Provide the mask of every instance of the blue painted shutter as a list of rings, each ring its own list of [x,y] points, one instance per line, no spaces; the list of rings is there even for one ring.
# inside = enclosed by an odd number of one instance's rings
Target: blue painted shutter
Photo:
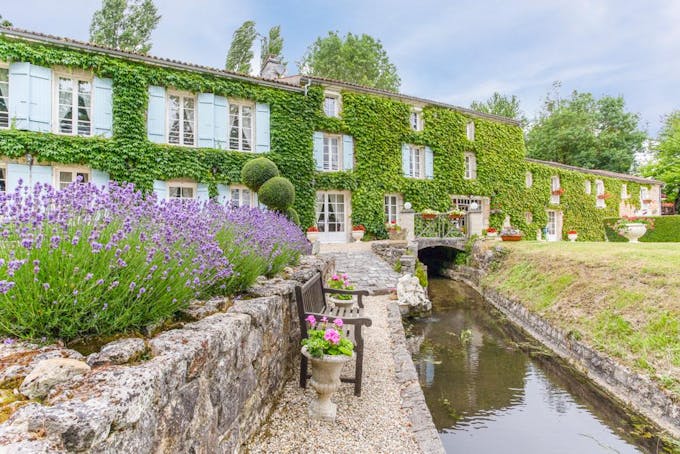
[[[226,98],[221,96],[214,96],[214,148],[227,149],[228,131],[228,121],[229,123],[228,114],[229,106]]]
[[[196,198],[198,201],[208,201],[209,199],[209,188],[207,184],[203,183],[198,183],[197,185]]]
[[[214,148],[214,101],[215,95],[211,93],[198,93],[198,109],[197,113],[198,119],[198,146],[205,147]]]
[[[218,184],[217,186],[217,190],[218,194],[217,201],[220,204],[225,205],[229,203],[231,199],[231,193],[230,188],[228,185],[222,184]]]
[[[108,137],[112,136],[113,117],[112,108],[112,80],[108,78],[101,78],[95,77],[93,81],[94,94],[93,105],[93,120],[94,134]]]
[[[256,135],[256,145],[255,152],[260,153],[270,151],[270,108],[268,104],[260,103],[256,103],[256,119],[255,123]]]
[[[147,119],[147,132],[148,138],[151,142],[160,143],[166,143],[165,122],[165,110],[166,106],[165,95],[165,88],[157,86],[149,86],[148,91],[149,95]]]
[[[410,149],[408,145],[403,143],[402,148],[402,167],[403,175],[407,177],[411,177],[410,170]]]
[[[428,179],[433,179],[434,177],[433,162],[433,152],[431,148],[427,147],[425,147],[425,177]]]
[[[168,186],[167,182],[158,180],[154,180],[153,185],[153,191],[156,195],[158,201],[167,200],[169,196],[168,190]]]
[[[323,170],[323,132],[313,132],[313,153],[316,166],[316,170]]]
[[[29,130],[41,132],[51,132],[51,116],[52,92],[52,73],[51,69],[34,65],[30,65],[30,85]]]
[[[93,169],[91,173],[91,179],[92,183],[98,187],[107,187],[110,179],[108,173],[101,171]]]
[[[343,170],[352,170],[354,162],[354,155],[353,138],[347,135],[343,135]]]
[[[9,105],[10,125],[14,121],[14,126],[18,129],[28,129],[29,105],[29,99],[30,95],[29,84],[30,64],[23,62],[10,63],[9,70]]]
[[[53,186],[54,179],[53,174],[53,170],[51,166],[42,166],[36,165],[30,166],[21,164],[9,163],[7,165],[7,192],[13,191],[18,185],[20,179],[25,187],[29,186],[33,187],[37,183]]]

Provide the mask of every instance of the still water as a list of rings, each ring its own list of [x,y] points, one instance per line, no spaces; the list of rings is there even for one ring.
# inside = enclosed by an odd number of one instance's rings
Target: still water
[[[511,340],[504,324],[470,287],[446,279],[430,278],[430,295],[435,309],[431,317],[414,322],[411,328],[414,342],[421,344],[414,358],[427,403],[448,453],[523,453],[638,453],[657,452],[657,440],[634,437],[629,434],[637,430],[623,412],[604,399],[587,383],[545,356],[527,353]]]

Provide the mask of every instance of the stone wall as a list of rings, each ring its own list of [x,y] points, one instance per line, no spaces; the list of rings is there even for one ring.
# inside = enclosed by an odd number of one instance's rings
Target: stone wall
[[[54,388],[42,403],[32,402],[19,408],[0,428],[0,452],[60,453],[65,452],[124,452],[221,453],[234,452],[257,430],[294,370],[299,356],[299,331],[293,292],[295,284],[309,279],[317,270],[332,272],[332,263],[306,256],[299,267],[288,271],[287,279],[264,280],[252,289],[248,297],[234,302],[229,309],[162,333],[147,341],[147,359],[130,364],[94,366],[91,371]]]
[[[401,241],[383,240],[381,241],[375,241],[371,243],[371,248],[373,253],[382,259],[393,267],[394,267],[401,257],[408,249],[408,245],[406,241]]]

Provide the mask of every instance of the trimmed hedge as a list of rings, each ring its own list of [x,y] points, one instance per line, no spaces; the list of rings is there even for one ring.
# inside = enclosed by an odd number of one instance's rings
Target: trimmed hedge
[[[646,234],[638,240],[641,242],[680,242],[680,215],[673,215],[671,216],[644,216],[654,220],[655,227],[654,230],[648,230]],[[620,235],[608,226],[621,218],[604,218],[604,228],[607,239],[611,242],[629,242],[626,238]]]
[[[272,178],[280,175],[278,168],[274,162],[264,157],[260,157],[247,162],[243,167],[241,171],[241,180],[250,190],[257,192],[265,182]]]
[[[294,202],[295,198],[295,189],[292,183],[285,177],[275,177],[268,180],[263,184],[258,192],[258,198],[261,203],[272,209],[285,213],[287,212]]]

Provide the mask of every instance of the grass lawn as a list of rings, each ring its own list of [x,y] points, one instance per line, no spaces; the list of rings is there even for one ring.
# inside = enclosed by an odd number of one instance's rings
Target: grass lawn
[[[516,243],[502,243],[509,253],[488,277],[485,283],[527,303],[529,307],[576,337],[609,354],[635,370],[644,372],[680,397],[680,243],[609,243],[567,242],[545,243],[523,241]]]

